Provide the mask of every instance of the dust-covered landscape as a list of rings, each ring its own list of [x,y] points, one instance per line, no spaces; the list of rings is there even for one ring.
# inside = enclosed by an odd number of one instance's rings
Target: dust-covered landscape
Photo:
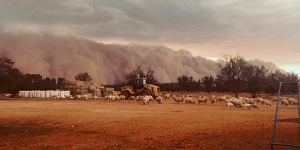
[[[260,110],[245,110],[241,109],[229,110],[222,103],[202,105],[178,104],[170,100],[161,105],[159,104],[141,105],[140,103],[123,101],[113,102],[109,102],[101,100],[83,101],[57,100],[36,100],[21,99],[19,100],[1,100],[0,149],[244,149],[248,150],[259,149],[270,149],[270,142],[273,123],[274,111],[274,107],[264,106],[260,106]],[[281,112],[281,117],[292,119],[294,123],[285,123],[284,119],[279,127],[278,137],[277,140],[283,142],[297,143],[296,110],[285,110]]]

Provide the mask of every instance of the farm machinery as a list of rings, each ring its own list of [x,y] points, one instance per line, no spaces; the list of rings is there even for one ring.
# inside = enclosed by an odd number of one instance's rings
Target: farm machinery
[[[137,78],[136,77],[134,86],[125,86],[121,88],[121,92],[125,97],[125,99],[127,99],[131,96],[137,96],[150,95],[154,97],[155,99],[159,94],[160,96],[160,88],[158,86],[150,84],[146,84],[146,78]]]

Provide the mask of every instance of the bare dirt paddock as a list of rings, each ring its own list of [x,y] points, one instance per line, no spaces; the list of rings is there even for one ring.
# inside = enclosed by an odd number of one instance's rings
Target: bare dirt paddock
[[[189,104],[176,104],[169,100],[166,104],[158,104],[142,105],[136,102],[124,102],[86,101],[32,100],[0,100],[0,150],[13,149],[27,149],[29,150],[38,149],[42,150],[63,149],[129,149],[230,149],[243,150],[270,149],[270,145],[274,113],[274,107],[260,106],[260,110],[245,110],[241,109],[231,110],[226,109],[224,105],[220,103],[215,105],[209,104],[205,105]],[[293,143],[297,143],[297,129],[295,123],[288,123],[295,119],[288,119],[280,123],[278,141]],[[296,118],[296,111],[290,110],[285,110],[280,112],[285,118]]]

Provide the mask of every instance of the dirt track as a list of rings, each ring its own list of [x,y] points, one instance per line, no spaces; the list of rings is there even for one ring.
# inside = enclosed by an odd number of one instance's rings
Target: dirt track
[[[93,101],[57,101],[49,100],[45,101],[37,100],[0,100],[0,149],[26,149],[30,150],[35,149],[47,150],[58,149],[234,149],[239,150],[270,149],[270,143],[273,124],[274,107],[261,106],[259,110],[229,110],[224,107],[224,104],[206,105],[176,104],[170,101],[165,104],[158,104],[144,105],[134,102],[115,102]],[[285,132],[279,132],[277,140],[292,143],[297,143],[297,130],[295,123],[281,122],[278,130]],[[286,110],[279,112],[286,118],[296,118],[296,111],[290,110]]]

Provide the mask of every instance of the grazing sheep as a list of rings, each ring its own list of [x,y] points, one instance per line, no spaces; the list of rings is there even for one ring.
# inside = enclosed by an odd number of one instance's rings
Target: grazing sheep
[[[175,95],[174,94],[171,98],[176,102],[178,103],[183,102],[184,102],[184,101],[183,97],[178,97]]]
[[[116,97],[112,95],[109,95],[107,98],[107,100],[112,101],[116,100]]]
[[[281,105],[288,106],[289,105],[289,101],[286,99],[282,99],[281,101]]]
[[[264,99],[263,98],[262,105],[266,104],[264,105],[272,106],[272,103],[268,100]]]
[[[157,103],[162,104],[163,100],[163,97],[161,96],[157,96],[155,100]]]
[[[129,100],[133,100],[134,101],[136,97],[135,96],[131,96],[127,99]]]
[[[153,97],[151,96],[143,96],[142,101],[143,99],[143,104],[146,105],[146,104],[150,104],[150,99],[152,98],[153,100]]]
[[[217,100],[218,101],[222,102],[226,102],[227,99],[226,96],[220,96],[222,97],[218,97]]]
[[[171,95],[172,94],[165,93],[167,94],[163,94],[165,95],[163,96],[165,99],[169,99]]]
[[[229,102],[227,102],[226,105],[228,109],[234,109],[235,108],[233,103]]]
[[[81,95],[75,95],[75,97],[73,98],[77,99],[81,99]]]
[[[76,94],[75,99],[84,100],[88,100],[88,95],[77,95]]]
[[[297,105],[298,103],[298,101],[294,98],[289,98],[287,99],[290,105],[291,103],[293,106],[293,104]]]
[[[202,103],[205,104],[206,104],[206,103],[208,100],[208,98],[203,96],[199,96],[198,100],[198,104]]]
[[[143,100],[143,96],[136,96],[135,99],[135,101],[139,101],[138,102]]]
[[[252,104],[256,104],[255,99],[254,98],[250,98],[248,101],[248,103]]]
[[[256,102],[261,102],[262,103],[266,100],[263,98],[258,97],[257,99],[256,97]]]
[[[244,103],[246,104],[243,104],[244,109],[247,110],[245,109],[250,110],[251,106],[251,104],[250,104]]]
[[[211,95],[213,96],[209,96],[211,97],[209,98],[211,103],[213,103],[213,104],[217,102],[217,99],[215,95]]]
[[[148,98],[149,96],[149,101],[154,101],[154,100],[153,96],[149,95]]]
[[[255,104],[251,104],[251,108],[254,108],[259,109],[259,108],[256,104],[255,102]]]
[[[125,100],[126,97],[124,95],[120,95],[119,98],[119,100]]]
[[[186,97],[182,96],[182,97],[187,104],[195,104],[195,101],[193,97],[188,96]]]
[[[235,107],[239,107],[242,108],[243,106],[243,101],[240,100],[234,97],[233,97],[229,99],[226,99],[226,102],[230,102],[230,103],[234,104]]]
[[[115,96],[115,100],[120,100],[120,96],[116,95],[118,96]]]

